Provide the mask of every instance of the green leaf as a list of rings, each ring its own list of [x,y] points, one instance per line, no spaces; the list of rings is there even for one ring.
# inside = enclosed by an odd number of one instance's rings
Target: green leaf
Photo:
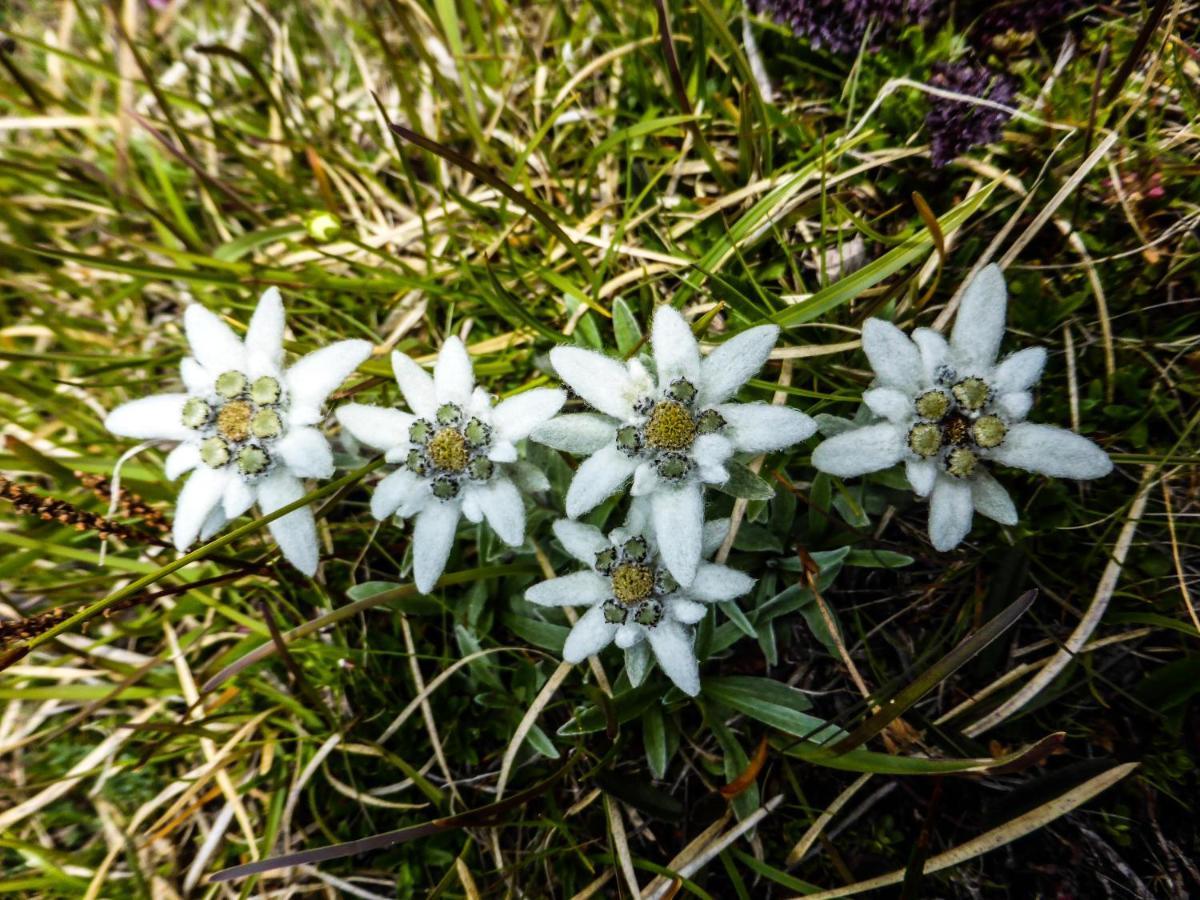
[[[824,316],[832,310],[858,297],[869,289],[920,258],[933,247],[933,236],[928,229],[923,229],[883,256],[860,269],[816,292],[803,302],[785,308],[766,321],[787,327],[813,321]],[[943,234],[961,227],[989,198],[1000,182],[993,181],[937,220]]]
[[[667,769],[668,756],[666,745],[664,719],[661,706],[652,705],[646,709],[642,716],[643,741],[648,765],[652,776],[657,780],[664,779]]]
[[[618,353],[623,357],[629,357],[643,340],[643,333],[639,323],[624,298],[618,297],[612,303],[612,317],[614,334]]]
[[[783,683],[766,678],[750,676],[724,676],[703,679],[704,696],[793,736],[809,740],[830,740],[843,736],[844,732],[827,722],[802,711],[811,708],[811,701],[804,693]]]
[[[751,500],[770,500],[774,495],[774,489],[772,485],[753,472],[744,464],[736,460],[731,459],[726,464],[726,468],[729,473],[729,479],[723,484],[714,486],[721,492],[733,497]]]

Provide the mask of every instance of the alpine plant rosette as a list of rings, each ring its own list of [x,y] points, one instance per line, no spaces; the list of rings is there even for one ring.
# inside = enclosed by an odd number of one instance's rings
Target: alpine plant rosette
[[[589,568],[533,585],[525,593],[526,600],[544,606],[590,606],[570,630],[563,649],[563,659],[570,663],[578,663],[614,642],[625,651],[626,668],[631,684],[636,687],[645,677],[651,652],[666,675],[683,692],[694,697],[700,690],[699,668],[694,649],[694,625],[704,617],[709,603],[732,600],[749,592],[755,583],[748,575],[723,565],[700,561],[690,586],[682,587],[666,567],[648,527],[635,513],[625,525],[610,532],[607,537],[596,527],[564,518],[553,525],[557,538],[569,554]],[[702,529],[702,556],[707,557],[718,548],[729,531],[729,519],[706,522]]]
[[[341,406],[335,415],[343,427],[361,443],[386,452],[386,460],[399,466],[378,484],[371,499],[372,514],[381,521],[393,515],[403,519],[416,516],[412,542],[414,579],[418,589],[427,594],[444,571],[461,515],[476,524],[484,520],[507,545],[518,546],[524,541],[525,513],[522,496],[510,476],[518,459],[516,443],[529,435],[530,431],[555,415],[566,400],[563,390],[535,388],[496,403],[493,395],[476,386],[471,361],[460,338],[450,337],[439,351],[432,378],[420,365],[399,351],[392,354],[393,369],[400,389],[412,412],[354,403]]]
[[[661,556],[672,576],[683,586],[692,583],[701,556],[704,484],[722,485],[730,477],[725,464],[736,451],[755,454],[779,450],[800,442],[816,431],[815,421],[796,409],[762,403],[734,403],[729,400],[765,363],[780,331],[773,325],[747,329],[702,358],[692,330],[677,310],[663,304],[655,312],[650,339],[655,375],[638,358],[625,362],[579,347],[557,347],[549,354],[557,375],[597,412],[564,414],[533,431],[532,439],[562,451],[588,457],[577,469],[566,496],[566,510],[571,519],[587,513],[633,478],[631,493],[639,502],[648,505]]]
[[[987,472],[985,463],[994,462],[1054,477],[1092,480],[1110,473],[1113,464],[1103,450],[1092,442],[1066,429],[1024,421],[1033,403],[1032,389],[1040,379],[1047,355],[1042,347],[1030,347],[996,361],[1005,328],[1006,288],[1001,269],[991,264],[974,279],[962,298],[949,343],[935,331],[918,327],[910,338],[892,324],[878,319],[868,319],[863,328],[863,346],[876,378],[875,386],[863,394],[863,402],[882,421],[842,431],[818,445],[811,460],[817,469],[844,478],[886,469],[903,460],[909,483],[918,495],[930,497],[929,532],[932,545],[939,551],[951,550],[970,532],[974,511],[1005,525],[1015,525],[1019,516],[1007,491]]]
[[[192,355],[181,360],[181,374],[186,392],[157,394],[120,405],[105,418],[107,430],[123,437],[180,442],[167,457],[164,470],[170,480],[192,471],[177,499],[173,530],[174,544],[182,552],[200,537],[206,540],[255,504],[267,515],[305,495],[304,478],[330,478],[334,470],[331,447],[317,428],[327,396],[371,354],[371,344],[361,340],[341,341],[308,354],[285,371],[283,364],[284,309],[278,290],[270,287],[262,294],[243,341],[219,317],[195,302],[184,313],[185,331]],[[315,574],[319,553],[312,509],[303,507],[270,522],[269,529],[287,560],[306,575]]]

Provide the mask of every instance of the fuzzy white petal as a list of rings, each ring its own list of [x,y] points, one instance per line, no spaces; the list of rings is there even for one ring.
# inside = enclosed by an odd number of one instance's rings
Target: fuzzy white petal
[[[595,352],[576,347],[555,347],[550,352],[551,363],[559,377],[566,383],[585,401],[597,410],[624,421],[633,417],[632,400],[633,382],[626,366],[619,361]]]
[[[611,587],[609,581],[591,570],[572,573],[535,584],[525,591],[525,600],[544,606],[590,606],[604,601],[611,596]]]
[[[164,473],[169,480],[174,480],[184,473],[193,469],[201,463],[197,445],[190,443],[185,443],[177,446],[167,455],[164,466]]]
[[[1091,441],[1077,434],[1058,427],[1029,423],[1018,423],[1009,430],[1002,444],[991,452],[991,458],[1003,464],[1057,478],[1092,479],[1106,475],[1112,470],[1112,462],[1104,451]]]
[[[372,514],[375,518],[382,521],[392,515],[405,501],[422,487],[421,479],[408,469],[400,468],[383,478],[376,487],[371,497],[370,506]]]
[[[995,369],[990,380],[992,388],[999,394],[1028,391],[1040,380],[1046,361],[1047,354],[1043,347],[1029,347],[1007,356]]]
[[[1009,419],[1010,423],[1023,421],[1033,406],[1033,395],[1027,391],[1001,394],[996,402],[997,409]]]
[[[705,522],[702,533],[702,549],[701,554],[702,558],[708,558],[722,545],[728,534],[731,523],[730,518],[719,518]]]
[[[471,490],[477,500],[490,527],[508,546],[519,546],[524,542],[525,520],[525,511],[523,501],[519,492],[510,479],[498,476],[486,484]]]
[[[310,506],[303,506],[269,523],[268,527],[283,555],[294,567],[304,574],[312,576],[316,572],[319,554],[314,517]],[[258,502],[263,514],[269,514],[300,499],[306,492],[300,480],[288,472],[278,470],[257,485]]]
[[[233,474],[228,480],[221,499],[222,511],[227,520],[232,520],[244,514],[256,501],[256,491],[241,478]]]
[[[730,477],[725,465],[733,454],[735,447],[733,442],[723,435],[711,434],[698,436],[693,445],[692,455],[698,467],[698,474],[701,481],[708,484],[724,484]]]
[[[224,321],[198,303],[191,303],[186,309],[184,315],[185,332],[193,355],[199,363],[215,376],[227,370],[242,370],[245,363],[245,350],[242,342]]]
[[[708,608],[702,604],[686,598],[678,597],[671,602],[671,613],[676,620],[687,625],[692,625],[704,618]]]
[[[183,486],[177,499],[173,525],[173,538],[177,550],[184,551],[194,543],[211,511],[220,503],[226,484],[232,474],[226,469],[214,469],[204,465],[196,468]]]
[[[566,662],[579,663],[588,657],[598,653],[612,642],[618,626],[605,622],[602,607],[598,605],[592,607],[579,618],[566,639],[563,650],[563,657]]]
[[[956,315],[950,341],[955,356],[961,364],[980,369],[987,368],[994,364],[1005,329],[1007,294],[1003,273],[997,265],[991,264],[981,271],[971,282],[964,295]]]
[[[660,486],[661,481],[653,464],[648,462],[642,462],[635,468],[633,483],[630,490],[632,496],[639,497],[651,494]]]
[[[669,617],[664,617],[657,626],[648,630],[647,637],[660,667],[682,692],[691,696],[696,696],[700,689],[699,671],[693,645],[693,636],[689,630]]]
[[[261,371],[251,371],[247,373],[252,377],[280,370],[283,358],[283,335],[285,320],[283,305],[279,290],[275,287],[270,287],[263,292],[249,323],[244,343],[248,363],[254,360],[260,360],[264,364]]]
[[[931,493],[929,515],[929,535],[934,548],[940,551],[949,551],[958,545],[970,531],[973,517],[973,504],[970,480],[958,480],[948,476],[938,477]]]
[[[936,380],[937,371],[945,364],[949,354],[949,345],[945,338],[939,333],[928,328],[916,328],[912,334],[912,339],[919,349],[926,385],[932,385]]]
[[[589,455],[614,441],[617,423],[610,417],[593,413],[577,413],[560,415],[534,428],[529,437],[534,441],[574,455]]]
[[[187,399],[187,394],[173,394],[152,395],[124,403],[107,414],[104,424],[106,429],[116,435],[141,439],[182,441],[196,433],[182,424],[181,418],[183,405]]]
[[[200,531],[199,538],[201,542],[207,542],[226,526],[228,520],[223,511],[222,505],[219,502],[212,510],[206,518]]]
[[[416,517],[412,542],[414,579],[419,592],[429,593],[443,572],[453,544],[461,512],[459,503],[454,501],[435,501],[426,506]]]
[[[617,646],[623,649],[627,649],[640,642],[645,630],[644,628],[632,623],[626,622],[618,627],[615,636],[615,642]]]
[[[655,310],[651,333],[651,341],[660,387],[664,387],[677,379],[685,379],[696,386],[700,379],[700,358],[698,345],[690,327],[678,311],[665,303]]]
[[[703,501],[702,490],[699,484],[691,482],[672,488],[664,487],[650,497],[652,520],[661,558],[676,581],[685,588],[692,584],[700,558],[703,524]]]
[[[290,395],[290,419],[293,424],[313,424],[321,419],[321,409],[327,398],[371,353],[371,344],[364,340],[349,340],[338,342],[312,352],[301,358],[284,374]]]
[[[598,529],[590,525],[568,519],[560,519],[555,521],[552,527],[555,535],[569,555],[590,567],[594,565],[597,553],[609,546],[609,542]]]
[[[905,434],[903,430],[889,423],[881,423],[851,430],[827,439],[816,448],[812,455],[812,464],[817,469],[843,478],[886,469],[898,462],[904,454]]]
[[[761,453],[779,450],[792,446],[816,433],[816,424],[814,420],[798,410],[789,407],[762,403],[726,404],[718,406],[717,410],[732,429],[732,438],[736,449],[744,452]]]
[[[495,462],[508,463],[514,462],[519,458],[515,445],[510,442],[504,440],[500,440],[492,445],[487,454],[487,458]]]
[[[971,480],[972,496],[974,508],[977,512],[1002,524],[1012,526],[1018,522],[1018,513],[1007,490],[987,472],[979,470]]]
[[[435,416],[438,404],[435,392],[433,378],[418,364],[405,354],[395,351],[391,355],[392,367],[399,387],[410,409],[418,416],[431,419]]]
[[[212,391],[214,384],[215,376],[206,369],[195,359],[191,357],[186,357],[181,360],[180,369],[181,378],[188,392],[194,395],[205,395]]]
[[[473,524],[478,524],[482,523],[484,516],[483,510],[479,500],[479,495],[477,491],[470,488],[462,493],[462,513],[463,517]]]
[[[928,496],[934,486],[938,471],[936,463],[930,460],[920,459],[921,460],[908,459],[905,464],[907,480],[915,493],[922,497]]]
[[[551,486],[548,478],[541,469],[529,462],[519,462],[508,472],[520,490],[528,494],[538,494],[549,490]]]
[[[462,341],[457,336],[451,336],[445,342],[438,354],[433,374],[435,395],[439,403],[450,403],[465,405],[470,401],[474,385],[473,370],[469,355]]]
[[[701,363],[701,382],[698,400],[704,406],[723,402],[736,394],[741,387],[763,367],[779,336],[779,327],[772,325],[765,325],[748,329],[719,345]]]
[[[338,421],[357,441],[379,450],[387,450],[400,445],[407,445],[409,430],[415,420],[415,416],[397,409],[356,403],[348,403],[338,407],[335,414]]]
[[[313,427],[301,426],[292,429],[276,443],[274,449],[284,461],[292,474],[302,478],[310,478],[327,479],[333,474],[334,468],[331,448],[328,441],[322,433]]]
[[[628,457],[612,444],[596,452],[582,463],[577,470],[569,487],[566,499],[566,509],[568,516],[575,518],[588,512],[620,488],[632,475],[637,465],[636,461]]]
[[[625,670],[631,686],[636,688],[643,682],[648,670],[651,654],[647,641],[639,641],[625,650]]]
[[[865,322],[862,329],[862,344],[872,368],[882,386],[896,388],[910,393],[918,389],[923,381],[924,369],[920,353],[912,340],[893,324],[881,319],[872,318]]]
[[[863,401],[874,414],[893,423],[904,423],[912,419],[914,410],[912,395],[892,388],[876,388],[865,391],[862,396]]]
[[[524,439],[536,428],[546,423],[559,412],[566,398],[565,392],[557,389],[543,388],[535,388],[501,401],[492,412],[492,421],[499,437],[507,441],[514,442]]]
[[[698,565],[695,579],[686,594],[696,599],[707,602],[727,601],[745,595],[753,588],[756,580],[740,571],[724,565],[703,562]]]

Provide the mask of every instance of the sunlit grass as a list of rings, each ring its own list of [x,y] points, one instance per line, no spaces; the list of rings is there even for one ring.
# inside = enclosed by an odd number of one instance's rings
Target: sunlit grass
[[[680,304],[711,342],[768,320],[785,326],[776,355],[745,396],[850,417],[869,376],[855,342],[865,317],[944,328],[962,280],[985,255],[1007,265],[1013,346],[1042,343],[1051,353],[1033,418],[1075,428],[1107,447],[1119,467],[1106,481],[1081,486],[1004,471],[1023,517],[1011,530],[979,521],[967,547],[937,555],[924,537],[925,510],[892,472],[847,484],[813,475],[810,443],[742,474],[735,492],[750,498],[730,559],[760,579],[754,595],[700,625],[705,693],[691,702],[658,673],[631,692],[615,653],[554,678],[569,618],[520,599],[526,585],[568,565],[548,526],[563,513],[552,497],[529,511],[530,541],[516,553],[466,525],[440,590],[421,598],[408,585],[407,532],[368,516],[369,457],[341,442],[339,481],[316,485],[324,566],[312,582],[280,563],[258,520],[181,559],[154,540],[101,539],[84,519],[41,518],[0,499],[0,613],[9,621],[0,680],[0,890],[31,896],[235,895],[244,886],[202,887],[206,875],[236,864],[374,835],[495,804],[503,769],[509,806],[371,854],[263,875],[251,895],[297,886],[373,896],[629,895],[667,870],[683,870],[692,896],[787,896],[906,868],[923,834],[932,857],[1070,792],[1088,799],[1106,760],[1142,766],[1079,813],[909,887],[909,896],[1102,896],[1101,880],[1137,877],[1164,896],[1190,888],[1193,699],[1197,382],[1197,76],[1194,13],[1173,6],[1127,73],[1147,12],[1135,4],[1041,36],[1005,62],[1020,82],[1021,111],[999,142],[935,171],[924,126],[930,66],[962,48],[950,30],[898,33],[856,59],[819,52],[766,21],[753,26],[775,98],[761,97],[736,0],[668,2],[673,73],[653,3],[584,3],[185,3],[162,11],[128,0],[113,5],[29,3],[0,17],[14,43],[0,74],[0,471],[27,491],[141,529],[144,517],[89,487],[132,445],[103,431],[103,413],[121,401],[174,385],[185,348],[179,313],[192,300],[244,322],[264,286],[279,285],[289,309],[292,354],[347,336],[371,339],[377,351],[338,395],[387,405],[399,400],[386,357],[393,348],[428,359],[448,334],[464,334],[480,375],[498,395],[548,382],[546,352],[558,340],[629,355],[657,302]],[[814,742],[854,728],[1031,587],[1040,595],[1027,614],[866,744],[834,759]],[[1018,713],[976,737],[968,727],[1036,677],[1100,596],[1109,607],[1079,654]],[[163,448],[148,448],[121,468],[122,487],[169,517],[177,488],[162,479]],[[560,497],[571,472],[564,457],[533,447]],[[863,238],[867,265],[851,273],[834,266],[855,234]],[[750,819],[755,825],[713,856],[713,841]],[[612,502],[588,518],[616,523],[624,510]],[[728,515],[736,499],[716,494],[712,512]]]

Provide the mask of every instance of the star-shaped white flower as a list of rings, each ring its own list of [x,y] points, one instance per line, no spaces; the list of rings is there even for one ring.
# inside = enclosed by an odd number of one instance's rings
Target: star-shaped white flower
[[[192,470],[177,499],[173,537],[178,550],[186,550],[199,536],[206,540],[256,503],[266,515],[301,498],[305,493],[302,478],[330,478],[334,469],[330,445],[315,425],[321,421],[324,400],[372,352],[369,341],[344,340],[308,354],[285,371],[283,364],[284,308],[277,288],[264,291],[242,341],[220,318],[197,303],[188,306],[183,318],[192,355],[181,360],[184,393],[156,394],[121,405],[106,416],[105,427],[114,434],[138,439],[179,441],[166,460],[165,471],[170,480]],[[269,528],[285,558],[306,575],[315,573],[319,555],[313,512],[305,506],[269,523]]]
[[[439,351],[432,378],[419,364],[400,352],[392,353],[392,364],[399,387],[412,412],[353,403],[338,408],[337,419],[360,442],[386,452],[386,461],[401,464],[377,485],[370,504],[376,519],[416,517],[413,538],[414,581],[421,592],[429,592],[443,572],[462,515],[475,524],[486,519],[493,531],[507,544],[518,547],[524,540],[525,514],[522,496],[508,474],[518,457],[515,444],[557,413],[566,399],[562,390],[543,388],[530,389],[495,404],[495,397],[475,385],[472,363],[461,340],[451,336]]]
[[[665,564],[679,584],[690,585],[700,559],[704,484],[723,484],[729,477],[725,464],[734,452],[761,453],[783,449],[807,438],[817,430],[813,419],[796,409],[762,403],[733,403],[728,401],[765,363],[780,331],[773,325],[747,329],[702,358],[691,328],[676,310],[665,304],[655,311],[651,340],[656,377],[636,358],[627,363],[578,347],[553,348],[550,360],[561,379],[598,412],[561,415],[533,432],[532,439],[563,451],[588,457],[577,470],[566,496],[566,511],[573,519],[591,510],[633,478],[632,495],[649,503],[653,526]]]
[[[553,530],[566,551],[589,569],[532,585],[526,592],[526,600],[545,606],[590,606],[570,631],[563,649],[563,660],[575,664],[602,651],[613,641],[624,650],[630,682],[636,687],[644,678],[651,650],[663,671],[685,693],[694,697],[700,690],[699,669],[694,650],[694,624],[704,617],[708,603],[731,600],[749,592],[755,583],[748,575],[724,565],[700,561],[690,587],[681,587],[664,564],[649,529],[635,511],[628,522],[605,537],[596,527],[568,519],[557,520]],[[720,546],[728,532],[730,521],[724,518],[703,524],[701,555],[706,558]]]
[[[863,326],[863,347],[877,378],[874,386],[863,394],[864,404],[882,421],[841,432],[819,444],[812,457],[815,468],[844,478],[885,469],[903,460],[910,485],[919,496],[930,496],[929,529],[932,546],[941,551],[953,549],[969,534],[974,511],[1008,526],[1017,523],[1018,513],[1006,490],[986,471],[983,462],[990,461],[1054,477],[1084,479],[1103,477],[1113,466],[1102,448],[1066,429],[1024,421],[1033,403],[1031,391],[1040,378],[1047,355],[1042,347],[1030,347],[996,361],[1005,328],[1007,297],[1002,271],[994,264],[984,269],[968,287],[958,311],[949,343],[937,332],[919,327],[910,338],[889,322],[871,318]]]

